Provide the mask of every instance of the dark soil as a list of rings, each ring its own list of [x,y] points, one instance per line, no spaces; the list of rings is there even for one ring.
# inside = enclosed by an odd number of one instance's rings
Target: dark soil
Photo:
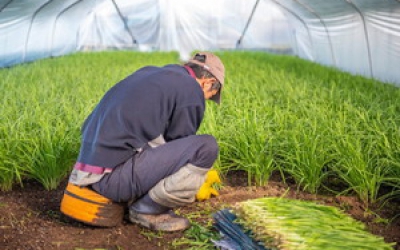
[[[126,221],[113,228],[100,228],[84,225],[65,216],[59,211],[60,202],[66,183],[61,184],[58,190],[47,191],[36,182],[28,182],[24,184],[24,188],[16,187],[11,192],[0,192],[0,250],[7,250],[49,250],[53,249],[62,250],[72,250],[119,249],[123,250],[136,249],[179,249],[171,244],[176,239],[183,237],[183,233],[157,233],[141,228]],[[224,185],[220,191],[220,195],[205,202],[197,202],[187,207],[180,209],[180,213],[187,214],[200,210],[210,211],[195,219],[199,224],[211,221],[211,213],[236,202],[254,198],[269,196],[280,196],[285,195],[285,197],[306,200],[311,200],[324,204],[338,207],[345,211],[354,218],[364,223],[367,230],[374,234],[382,237],[388,242],[396,242],[394,249],[400,250],[400,215],[400,202],[396,201],[379,207],[376,205],[367,209],[354,197],[313,195],[299,191],[293,185],[285,184],[277,178],[273,178],[265,187],[246,187],[247,178],[237,173],[225,178]]]

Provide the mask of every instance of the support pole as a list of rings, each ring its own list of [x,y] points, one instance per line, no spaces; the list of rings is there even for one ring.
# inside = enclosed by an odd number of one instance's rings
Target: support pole
[[[34,13],[32,16],[29,27],[26,38],[25,43],[22,59],[22,62],[25,62],[25,58],[27,49],[27,45],[29,40],[30,35],[32,26],[32,24],[37,14],[51,2],[53,1],[51,0],[48,1],[40,6]]]
[[[10,3],[14,0],[10,0],[4,4],[0,9],[0,14]]]
[[[118,14],[121,19],[122,23],[123,22],[125,30],[126,30],[131,38],[132,42],[132,44],[137,44],[137,40],[134,37],[126,22],[126,19],[122,14],[118,6],[115,1],[116,0],[111,0]]]
[[[372,60],[370,48],[369,37],[368,30],[366,25],[366,21],[364,16],[361,10],[350,0],[345,0],[349,5],[353,7],[360,16],[362,20],[364,29],[364,34],[365,36],[367,49],[369,66],[370,76],[372,78],[374,77],[372,65]]]
[[[311,13],[318,18],[324,27],[325,30],[327,35],[332,57],[333,63],[334,66],[337,67],[336,59],[333,51],[333,47],[332,42],[330,38],[330,34],[325,23],[319,14],[315,11],[309,6],[301,2],[299,1],[301,0],[292,0],[294,1],[298,3],[298,4],[302,6]]]
[[[306,22],[298,15],[293,11],[279,2],[278,0],[270,0],[272,1],[283,9],[288,12],[302,23],[307,31],[308,36],[312,47],[314,47],[312,37],[310,33],[310,30]],[[315,55],[314,56],[315,58]]]
[[[238,49],[241,44],[243,38],[253,17],[254,14],[257,6],[259,2],[259,0],[257,0],[254,6],[253,7],[252,11],[249,18],[243,31],[239,39],[236,44],[236,49]]]
[[[50,56],[53,56],[53,47],[54,43],[55,29],[57,22],[60,16],[66,12],[71,9],[78,4],[78,3],[84,1],[82,0],[77,0],[77,1],[68,6],[58,13],[55,19],[52,32],[51,40],[51,44],[49,49],[50,51]]]

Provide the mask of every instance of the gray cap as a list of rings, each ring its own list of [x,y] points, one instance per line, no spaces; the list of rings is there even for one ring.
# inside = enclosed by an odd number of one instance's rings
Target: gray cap
[[[221,96],[221,92],[224,85],[225,72],[225,68],[222,62],[219,57],[210,52],[198,52],[188,61],[191,63],[199,65],[209,72],[220,82],[221,86],[221,87],[217,94],[210,98],[212,100],[219,104],[220,102]],[[195,59],[196,57],[197,56],[203,56],[205,57],[205,61],[204,63],[199,61]]]

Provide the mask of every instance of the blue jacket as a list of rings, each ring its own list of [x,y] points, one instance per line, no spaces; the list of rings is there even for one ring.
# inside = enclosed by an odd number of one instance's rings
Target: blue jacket
[[[122,163],[134,155],[137,150],[144,147],[148,142],[162,135],[167,142],[173,140],[195,134],[199,127],[204,115],[205,105],[204,95],[200,86],[184,67],[179,65],[167,65],[163,67],[148,66],[138,70],[109,89],[95,108],[85,121],[82,128],[82,142],[78,162],[106,168],[113,168]]]

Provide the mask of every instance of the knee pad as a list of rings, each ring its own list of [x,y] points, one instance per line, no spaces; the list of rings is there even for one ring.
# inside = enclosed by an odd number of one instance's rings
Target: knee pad
[[[154,186],[149,192],[150,197],[156,202],[164,206],[172,208],[186,205],[191,203],[195,201],[195,197],[198,190],[205,181],[206,175],[209,169],[207,168],[197,167],[191,164],[187,164],[180,169],[180,170],[173,174],[163,179]]]
[[[73,184],[69,183],[64,192],[60,208],[61,212],[67,216],[78,221],[94,226],[109,227],[115,226],[122,222],[124,214],[124,207],[122,204],[116,203],[90,189],[86,187],[80,187]]]

